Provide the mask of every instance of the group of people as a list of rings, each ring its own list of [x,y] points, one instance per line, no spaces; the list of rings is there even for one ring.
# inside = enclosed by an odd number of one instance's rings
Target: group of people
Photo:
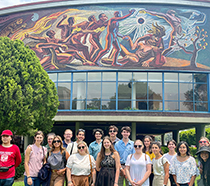
[[[63,186],[66,178],[66,185],[71,186],[124,186],[154,186],[193,186],[197,175],[201,174],[201,178],[198,183],[199,186],[210,186],[210,160],[209,156],[210,152],[209,141],[206,137],[202,137],[199,142],[200,145],[197,154],[199,162],[197,164],[195,160],[190,154],[189,146],[186,142],[182,141],[177,145],[174,140],[168,141],[167,145],[169,152],[163,155],[161,150],[161,146],[160,142],[154,141],[151,136],[145,136],[143,140],[131,141],[129,137],[131,130],[129,126],[125,126],[121,128],[122,139],[117,138],[118,128],[112,124],[109,128],[109,136],[103,137],[104,133],[102,129],[94,129],[93,134],[96,140],[88,146],[85,141],[85,129],[79,129],[76,134],[76,141],[72,143],[71,139],[73,134],[70,129],[66,129],[64,133],[64,141],[60,136],[50,133],[47,136],[48,145],[42,146],[44,135],[42,131],[36,132],[33,145],[28,145],[25,154],[24,166],[25,164],[24,182],[25,186],[38,186],[42,184],[38,174],[43,165],[49,164],[50,168],[50,177],[45,181],[45,185],[56,186]],[[21,162],[21,158],[19,148],[11,143],[13,133],[9,130],[4,130],[1,135],[2,144],[0,146],[0,186],[8,186],[12,185],[14,181],[15,169]]]

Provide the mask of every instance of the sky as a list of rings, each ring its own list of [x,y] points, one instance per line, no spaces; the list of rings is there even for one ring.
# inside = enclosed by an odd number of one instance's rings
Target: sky
[[[38,2],[43,1],[48,1],[46,0],[0,0],[0,8],[3,8],[11,6],[23,4],[28,3]]]

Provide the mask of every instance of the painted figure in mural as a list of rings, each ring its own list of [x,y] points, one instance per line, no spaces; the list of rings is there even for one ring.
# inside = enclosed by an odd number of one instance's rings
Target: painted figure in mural
[[[95,54],[96,54],[103,49],[99,41],[99,40],[101,33],[102,32],[96,32],[98,33],[94,32],[96,33],[90,33],[89,37],[89,41],[91,45],[90,48],[90,60],[92,60],[94,58]],[[103,28],[104,26],[104,30],[106,26],[107,27],[108,23],[107,19],[109,18],[103,13],[100,13],[98,17],[100,19],[95,23],[97,24],[93,24],[90,28],[87,29],[92,30],[99,28]]]
[[[56,27],[60,29],[61,29],[61,38],[64,39],[65,39],[72,34],[72,32],[75,27],[73,26],[75,22],[74,17],[69,17],[68,20],[68,24],[62,24],[62,23],[67,17],[67,15],[63,15],[63,18],[57,23]]]
[[[26,27],[27,24],[25,23],[23,23],[23,19],[21,18],[16,19],[14,22],[11,23],[1,30],[0,35],[0,36],[5,37],[5,36],[8,37],[11,35],[9,34],[13,34],[18,31]]]
[[[182,34],[182,30],[181,19],[178,17],[177,16],[175,11],[173,10],[168,10],[166,14],[164,13],[157,12],[146,10],[145,11],[145,12],[150,14],[156,16],[163,18],[167,23],[171,26],[172,30],[170,34],[170,39],[168,47],[165,51],[164,49],[163,55],[169,54],[167,53],[172,49],[171,46],[173,46],[175,43],[174,39],[177,35],[181,35]]]
[[[123,39],[123,35],[118,32],[119,30],[119,21],[123,20],[127,18],[132,15],[135,11],[134,9],[133,9],[128,12],[130,13],[122,17],[121,16],[119,11],[117,11],[114,13],[114,17],[112,18],[108,21],[107,30],[107,34],[105,39],[106,41],[105,48],[99,52],[97,56],[94,60],[93,62],[96,64],[99,64],[99,60],[106,54],[108,53],[111,47],[111,43],[115,50],[113,57],[112,66],[119,66],[121,65],[117,63],[117,59],[119,55],[121,49],[120,46],[119,42],[117,37],[122,37]]]

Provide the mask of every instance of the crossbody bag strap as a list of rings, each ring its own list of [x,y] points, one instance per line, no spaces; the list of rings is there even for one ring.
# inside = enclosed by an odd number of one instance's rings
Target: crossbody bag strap
[[[92,178],[92,164],[90,155],[88,153],[89,157],[90,165],[91,170],[90,173],[91,171],[90,175]]]
[[[72,155],[74,144],[74,143],[73,141],[72,147],[70,153],[70,155]]]
[[[44,151],[44,147],[42,145],[43,155],[43,166],[44,164],[44,158],[45,156]]]

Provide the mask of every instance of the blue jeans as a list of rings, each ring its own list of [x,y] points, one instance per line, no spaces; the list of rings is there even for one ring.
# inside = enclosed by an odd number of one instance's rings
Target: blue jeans
[[[25,186],[40,186],[40,184],[41,180],[37,177],[31,177],[32,181],[33,181],[32,185],[28,185],[27,182],[27,176],[25,176],[24,181]]]
[[[4,179],[0,179],[0,186],[12,186],[14,182],[14,177],[10,178]]]

